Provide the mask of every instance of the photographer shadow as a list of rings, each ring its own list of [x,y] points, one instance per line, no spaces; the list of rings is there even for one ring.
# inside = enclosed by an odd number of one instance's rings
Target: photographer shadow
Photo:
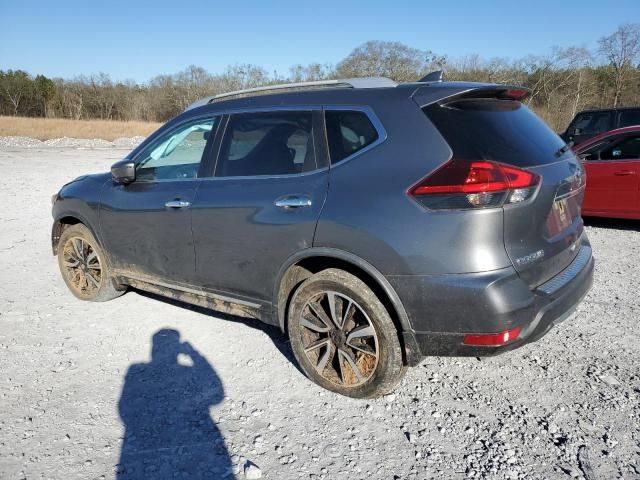
[[[180,477],[213,479],[224,478],[231,473],[231,461],[222,436],[209,414],[209,407],[222,402],[224,395],[222,382],[209,362],[187,342],[181,342],[179,331],[163,328],[152,336],[151,362],[131,365],[127,373],[118,407],[125,431],[117,473],[117,479],[159,479]],[[188,362],[179,360],[184,356]]]

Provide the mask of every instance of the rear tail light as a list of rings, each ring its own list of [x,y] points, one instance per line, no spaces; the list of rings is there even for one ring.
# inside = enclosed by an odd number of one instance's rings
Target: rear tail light
[[[409,190],[409,194],[426,207],[433,209],[463,209],[497,207],[506,204],[520,203],[532,197],[535,192],[540,181],[540,176],[532,172],[514,167],[485,160],[479,161],[451,160]]]
[[[464,336],[463,343],[465,345],[480,346],[501,346],[513,342],[520,334],[521,329],[520,327],[509,330],[492,334],[469,334]]]

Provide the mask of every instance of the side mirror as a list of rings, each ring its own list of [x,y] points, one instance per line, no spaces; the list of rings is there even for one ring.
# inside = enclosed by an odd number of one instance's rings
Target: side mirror
[[[111,169],[112,179],[116,183],[127,185],[135,180],[135,163],[128,159],[124,159],[112,165]]]

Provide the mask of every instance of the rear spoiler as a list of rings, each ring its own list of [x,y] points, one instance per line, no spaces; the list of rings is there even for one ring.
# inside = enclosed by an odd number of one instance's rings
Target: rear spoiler
[[[421,108],[434,103],[444,104],[463,99],[474,98],[487,98],[508,99],[522,101],[531,95],[531,90],[525,87],[509,85],[489,84],[480,84],[457,82],[445,82],[432,85],[426,85],[416,90],[412,96],[414,100]]]

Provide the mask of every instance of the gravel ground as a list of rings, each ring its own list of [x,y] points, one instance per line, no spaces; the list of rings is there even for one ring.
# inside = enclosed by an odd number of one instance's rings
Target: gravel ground
[[[430,358],[411,370],[395,393],[374,401],[360,401],[336,396],[312,384],[294,367],[286,340],[275,329],[205,311],[181,307],[133,291],[109,303],[97,304],[76,301],[62,282],[50,250],[50,197],[63,183],[82,173],[104,171],[127,150],[0,147],[0,163],[5,172],[0,199],[0,376],[0,478],[219,478],[223,477],[284,479],[567,478],[603,479],[640,478],[640,362],[638,282],[640,275],[640,223],[600,222],[587,227],[597,258],[595,286],[574,317],[557,327],[539,342],[494,358]]]
[[[13,136],[0,137],[0,148],[5,149],[13,149],[17,147],[24,148],[45,148],[49,147],[60,148],[86,148],[90,149],[103,148],[132,148],[138,145],[145,137],[140,136],[115,138],[112,142],[102,139],[83,139],[64,137],[51,139],[43,141],[31,137]]]

